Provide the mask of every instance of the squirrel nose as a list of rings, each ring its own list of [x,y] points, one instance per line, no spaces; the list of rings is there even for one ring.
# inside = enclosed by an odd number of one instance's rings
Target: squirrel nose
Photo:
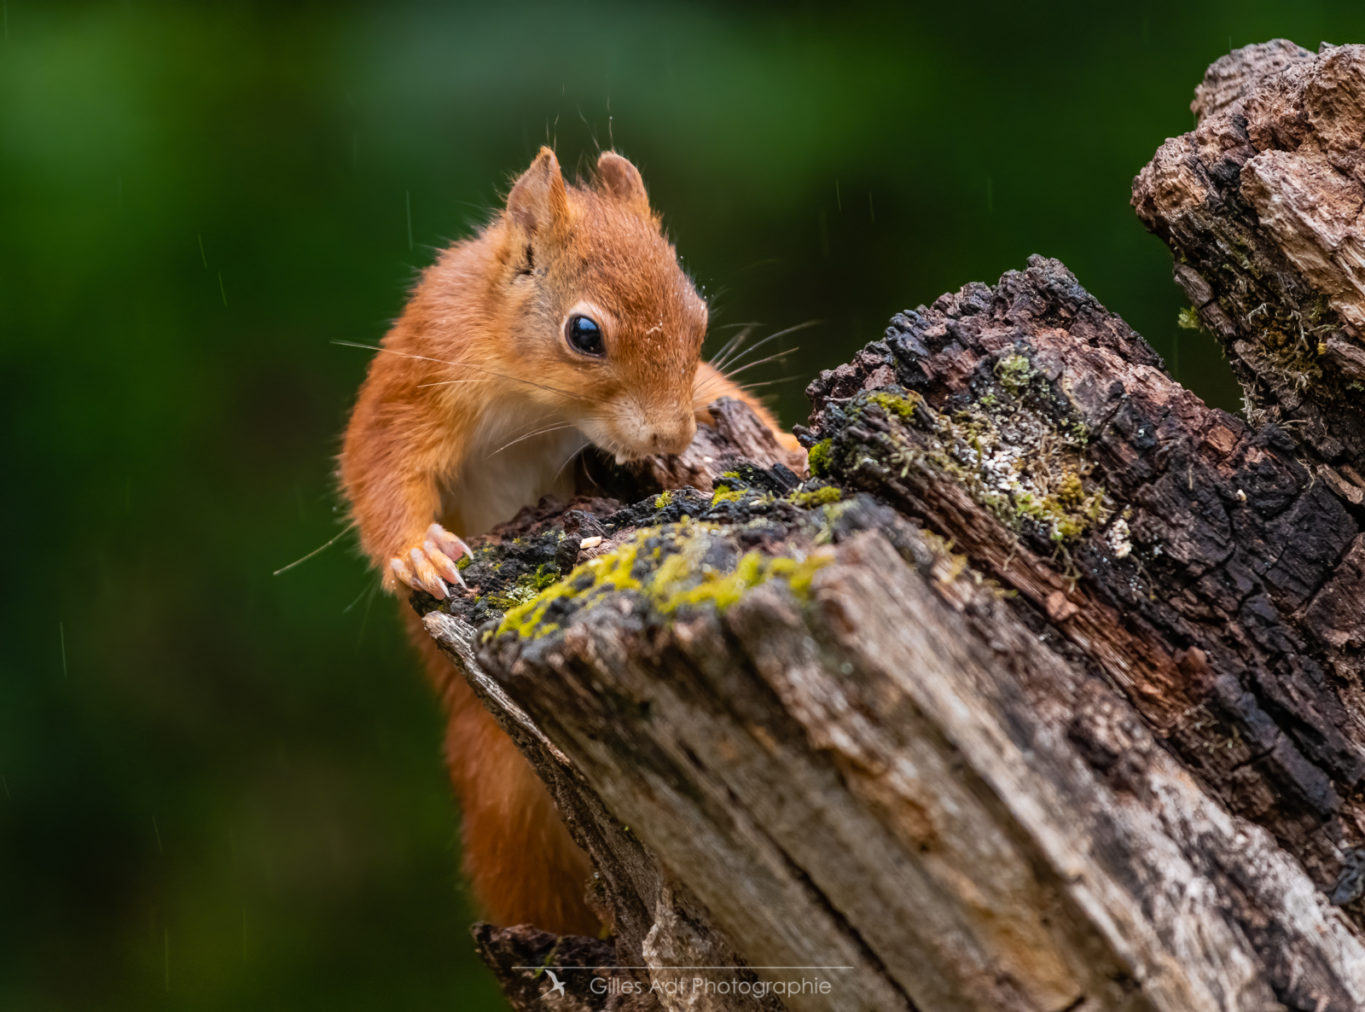
[[[695,434],[696,426],[694,417],[689,413],[671,426],[655,428],[651,436],[652,452],[664,454],[680,454],[690,445]]]

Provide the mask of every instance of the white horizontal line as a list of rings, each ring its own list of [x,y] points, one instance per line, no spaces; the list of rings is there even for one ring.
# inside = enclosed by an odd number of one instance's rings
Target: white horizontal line
[[[786,965],[762,966],[731,966],[727,965],[713,966],[700,965],[690,966],[569,966],[554,964],[522,965],[509,967],[515,970],[534,970],[553,969],[558,971],[569,970],[647,970],[658,971],[681,970],[850,970],[855,968],[849,965],[790,966]]]

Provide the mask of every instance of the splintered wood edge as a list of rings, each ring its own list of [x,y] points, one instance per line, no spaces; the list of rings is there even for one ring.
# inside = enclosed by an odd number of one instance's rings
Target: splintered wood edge
[[[433,611],[423,616],[422,621],[428,633],[453,661],[459,665],[489,708],[501,714],[544,748],[547,753],[564,766],[572,766],[571,761],[540,729],[526,712],[505,691],[499,683],[489,676],[477,659],[474,641],[476,631],[466,623],[442,611]]]

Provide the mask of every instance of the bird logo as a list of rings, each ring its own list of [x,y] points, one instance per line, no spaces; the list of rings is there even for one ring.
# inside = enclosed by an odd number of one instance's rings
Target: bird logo
[[[553,970],[547,968],[545,971],[553,985],[546,996],[547,998],[557,996],[566,997],[565,987],[564,983],[557,977]]]

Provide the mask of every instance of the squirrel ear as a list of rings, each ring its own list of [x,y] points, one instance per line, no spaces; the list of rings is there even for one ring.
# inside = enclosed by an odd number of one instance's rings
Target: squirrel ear
[[[649,214],[648,198],[642,178],[638,170],[629,160],[613,151],[603,151],[597,162],[597,174],[604,189],[611,195],[633,206],[642,213]]]
[[[529,232],[550,232],[567,218],[568,206],[566,191],[558,161],[550,147],[542,147],[529,168],[518,178],[507,199],[507,210],[514,222]]]

